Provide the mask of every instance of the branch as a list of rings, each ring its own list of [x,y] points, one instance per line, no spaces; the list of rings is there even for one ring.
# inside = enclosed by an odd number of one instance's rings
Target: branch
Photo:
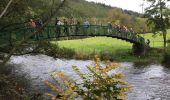
[[[10,0],[7,5],[3,11],[0,15],[0,20],[6,12],[13,0]]]
[[[33,37],[33,35],[38,33],[41,32],[44,27],[50,22],[52,17],[54,17],[55,14],[56,16],[56,12],[58,12],[62,6],[63,7],[65,4],[66,0],[63,0],[62,2],[56,10],[55,12],[51,12],[49,19],[45,22],[43,27],[40,29],[36,31],[38,32],[34,32],[26,37],[25,39],[21,40],[21,42],[13,48],[6,58],[3,60],[2,66],[6,64],[6,63],[10,58],[13,54],[21,45],[29,40],[32,35]]]

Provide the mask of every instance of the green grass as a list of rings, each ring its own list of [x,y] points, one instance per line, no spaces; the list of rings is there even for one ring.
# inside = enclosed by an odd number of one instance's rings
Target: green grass
[[[106,37],[94,37],[92,38],[83,39],[71,40],[67,40],[56,42],[53,41],[52,43],[58,43],[60,47],[64,47],[73,49],[77,52],[86,53],[99,52],[103,51],[110,52],[116,52],[118,50],[126,49],[126,50],[131,48],[132,44],[125,41],[120,40]]]
[[[63,47],[71,49],[73,49],[78,53],[76,54],[89,55],[94,53],[96,54],[102,52],[107,54],[108,53],[119,61],[133,61],[138,58],[131,56],[130,57],[129,50],[130,52],[132,48],[132,44],[128,42],[118,39],[106,37],[94,37],[90,38],[83,39],[69,40],[64,40],[56,42],[57,41],[52,41],[53,44],[57,44],[60,46],[58,47]],[[150,46],[155,48],[159,48],[163,47],[163,39],[161,35],[157,34],[154,38],[152,33],[148,33],[148,34],[141,35],[146,39],[150,39]],[[168,30],[167,38],[170,39],[170,30]],[[159,54],[155,54],[155,55],[156,58],[156,56],[160,56]],[[146,60],[148,60],[144,58],[142,58],[140,59]],[[154,54],[149,54],[152,56],[154,56],[154,55]],[[152,58],[155,59],[154,57]]]
[[[163,46],[163,36],[159,34],[154,35],[153,33],[148,33],[143,35],[142,35],[145,39],[149,39],[151,41],[150,46],[156,48],[164,47]],[[170,39],[170,28],[167,32],[167,39]]]

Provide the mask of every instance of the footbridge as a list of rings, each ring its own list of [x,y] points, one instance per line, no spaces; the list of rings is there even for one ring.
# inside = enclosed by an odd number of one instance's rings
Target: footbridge
[[[119,29],[115,28],[111,28],[107,26],[99,25],[91,25],[87,26],[79,25],[60,25],[56,26],[45,26],[41,28],[29,28],[23,27],[25,28],[17,29],[12,31],[4,32],[0,32],[0,47],[2,48],[8,46],[14,46],[31,34],[33,35],[29,37],[28,41],[34,41],[34,42],[43,40],[52,39],[58,39],[64,37],[72,38],[73,40],[76,36],[76,40],[78,38],[86,37],[103,36],[115,38],[120,39],[133,44],[133,52],[139,54],[141,54],[145,52],[145,48],[147,44],[145,43],[145,39],[142,37],[133,32],[127,31],[123,31]]]

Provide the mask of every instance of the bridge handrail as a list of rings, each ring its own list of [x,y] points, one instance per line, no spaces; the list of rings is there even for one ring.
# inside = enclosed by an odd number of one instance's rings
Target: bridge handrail
[[[114,28],[110,28],[109,26],[105,25],[90,25],[87,27],[84,26],[86,25],[59,25],[57,26],[51,25],[44,27],[42,31],[44,33],[45,31],[46,35],[45,38],[51,38],[50,35],[53,35],[53,39],[54,37],[59,38],[55,35],[59,34],[58,36],[60,36],[61,35],[58,33],[56,33],[56,27],[58,27],[58,26],[62,29],[61,32],[61,34],[67,35],[65,34],[64,33],[64,31],[63,31],[65,27],[67,27],[69,32],[73,35],[81,36],[80,35],[80,34],[77,34],[75,29],[78,27],[81,34],[87,36],[89,35],[100,36],[105,36],[121,38],[125,40],[131,41],[133,43],[145,44],[145,40],[144,38],[140,36],[135,34],[135,33],[128,31],[127,32],[119,30],[120,29]],[[22,39],[20,38],[26,37],[24,36],[30,33],[35,32],[36,32],[38,28],[34,28],[25,27],[15,30],[10,31],[12,32],[0,32],[0,38],[3,37],[2,40],[11,41],[11,40],[9,39],[13,39],[12,41],[17,41],[17,39]],[[86,32],[82,34],[81,32],[85,32],[84,31]],[[72,29],[72,33],[71,33],[71,29]],[[70,35],[70,34],[67,34],[68,35],[66,36]]]

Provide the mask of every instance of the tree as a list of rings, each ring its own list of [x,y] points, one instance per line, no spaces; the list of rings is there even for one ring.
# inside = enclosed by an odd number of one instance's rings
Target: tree
[[[2,17],[6,12],[13,0],[10,0],[6,6],[5,8],[0,15],[0,20]]]
[[[47,20],[44,21],[44,26],[35,32],[30,33],[32,34],[27,35],[27,37],[26,38],[21,40],[16,46],[15,44],[15,48],[14,46],[10,52],[7,57],[5,57],[2,64],[3,67],[6,63],[8,61],[15,51],[19,49],[23,43],[27,42],[31,36],[33,36],[35,34],[40,33],[45,26],[49,24],[47,23],[51,23],[50,22],[53,17],[55,17],[56,13],[64,6],[65,6],[65,4],[67,0],[62,0],[60,4],[54,9],[53,10],[54,5],[55,7],[54,2],[48,14],[49,15]],[[54,1],[56,0],[51,0]]]
[[[14,30],[16,29],[23,28],[25,24],[26,23],[28,22],[30,18],[38,18],[38,17],[42,19],[42,20],[46,19],[43,17],[46,17],[48,15],[49,11],[50,8],[51,10],[51,7],[55,8],[51,5],[54,4],[52,5],[56,4],[55,5],[57,8],[60,3],[57,3],[61,0],[55,0],[55,3],[52,3],[54,1],[52,0],[47,0],[49,1],[41,0],[0,0],[0,11],[2,16],[0,22],[0,30],[1,32]]]
[[[145,14],[148,18],[148,20],[147,20],[149,27],[150,25],[154,33],[159,33],[163,34],[164,46],[164,53],[166,53],[166,43],[167,45],[166,41],[167,29],[168,29],[170,24],[169,20],[170,16],[169,10],[170,10],[168,7],[168,3],[170,0],[147,0],[150,4],[150,6],[145,9]]]

